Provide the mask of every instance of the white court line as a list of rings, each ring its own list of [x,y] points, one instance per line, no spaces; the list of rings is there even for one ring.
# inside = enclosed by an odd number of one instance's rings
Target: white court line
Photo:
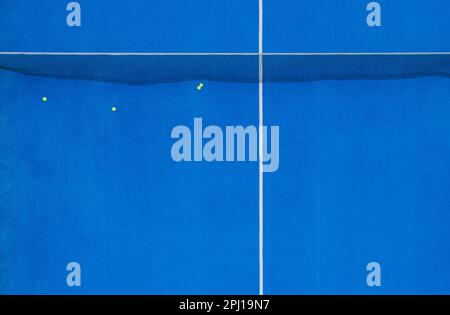
[[[0,52],[0,55],[43,55],[82,56],[226,56],[241,55],[258,56],[258,53],[232,52],[219,52],[213,53],[209,52],[201,53],[194,52],[196,53],[160,52],[33,52],[24,51],[20,52]]]
[[[363,56],[378,55],[382,56],[387,55],[450,55],[450,52],[296,52],[289,52],[285,53],[279,52],[281,53],[264,53],[264,55],[281,56],[287,55],[288,56],[292,55],[293,56],[329,56],[340,55],[359,56]]]
[[[264,273],[263,254],[263,185],[263,124],[263,0],[259,0],[259,41],[258,39],[259,47],[259,115],[259,294],[263,296],[264,290],[264,286],[263,277]]]
[[[263,55],[268,56],[331,56],[338,55],[361,56],[381,55],[379,56],[400,55],[450,55],[450,52],[284,52],[262,53],[262,40],[261,38],[260,45],[260,52],[256,53],[244,52],[212,52],[196,53],[158,52],[31,52],[27,51],[5,52],[0,52],[0,55],[38,55],[85,56],[259,56]]]

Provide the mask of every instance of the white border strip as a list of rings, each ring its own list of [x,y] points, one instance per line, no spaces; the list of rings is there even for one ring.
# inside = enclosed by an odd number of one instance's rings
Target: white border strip
[[[327,56],[340,55],[359,56],[382,55],[380,56],[387,55],[443,55],[450,55],[450,52],[327,52],[291,52],[285,53],[279,52],[281,53],[264,53],[264,55],[272,55],[274,56],[279,55],[284,56],[282,55],[305,56]]]
[[[260,55],[257,53],[233,52],[223,52],[211,53],[207,52],[203,53],[194,53],[160,52],[28,52],[24,51],[22,52],[0,52],[0,55],[55,55],[82,56],[211,56],[223,56],[244,55],[255,56]]]
[[[263,257],[264,259],[263,250],[263,179],[263,145],[264,141],[263,136],[263,0],[259,0],[259,49],[258,47],[259,53],[259,294],[263,296],[264,290],[264,284],[263,280],[264,270]]]
[[[44,55],[79,56],[259,56],[263,55],[270,56],[322,56],[345,55],[353,56],[388,55],[450,55],[450,52],[285,52],[263,53],[262,50],[262,37],[260,40],[258,53],[234,52],[218,52],[214,53],[210,52],[200,53],[153,52],[73,52],[29,52],[25,51],[19,52],[0,52],[0,55]]]

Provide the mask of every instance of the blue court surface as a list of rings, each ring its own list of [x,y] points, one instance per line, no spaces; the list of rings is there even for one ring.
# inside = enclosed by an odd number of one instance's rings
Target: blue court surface
[[[289,0],[158,0],[34,1],[27,3],[7,0],[0,1],[0,294],[450,294],[450,38],[449,1]]]

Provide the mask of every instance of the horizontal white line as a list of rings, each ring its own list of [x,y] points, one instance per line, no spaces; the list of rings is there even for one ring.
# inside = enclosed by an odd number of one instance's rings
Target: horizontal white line
[[[344,56],[348,55],[349,56],[386,56],[399,55],[403,56],[416,55],[450,55],[450,52],[372,52],[358,52],[354,53],[348,52],[331,52],[329,53],[264,53],[264,55],[279,56]]]
[[[0,55],[45,55],[78,56],[256,56],[260,55],[275,56],[323,56],[346,55],[352,56],[377,55],[450,55],[450,52],[289,52],[267,53],[246,53],[242,52],[230,53],[223,52],[219,53],[179,53],[169,52],[165,53],[161,52],[157,53],[157,52],[115,52],[27,52],[0,52]]]
[[[302,56],[317,55],[321,56],[324,55],[376,55],[450,55],[450,52],[338,52],[320,53],[310,52],[312,53],[305,52],[307,53],[302,53],[298,52],[300,53],[263,53],[266,55],[298,55]]]
[[[0,55],[69,55],[92,56],[96,56],[100,55],[113,56],[203,56],[216,55],[220,56],[225,55],[260,55],[257,53],[170,53],[172,52],[164,53],[152,53],[140,52],[142,53],[136,52],[0,52]]]

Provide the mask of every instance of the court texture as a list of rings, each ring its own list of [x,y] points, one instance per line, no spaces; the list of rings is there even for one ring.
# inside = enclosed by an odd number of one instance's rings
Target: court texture
[[[0,0],[0,294],[450,294],[450,2],[446,0],[339,0],[133,0],[25,1]]]

